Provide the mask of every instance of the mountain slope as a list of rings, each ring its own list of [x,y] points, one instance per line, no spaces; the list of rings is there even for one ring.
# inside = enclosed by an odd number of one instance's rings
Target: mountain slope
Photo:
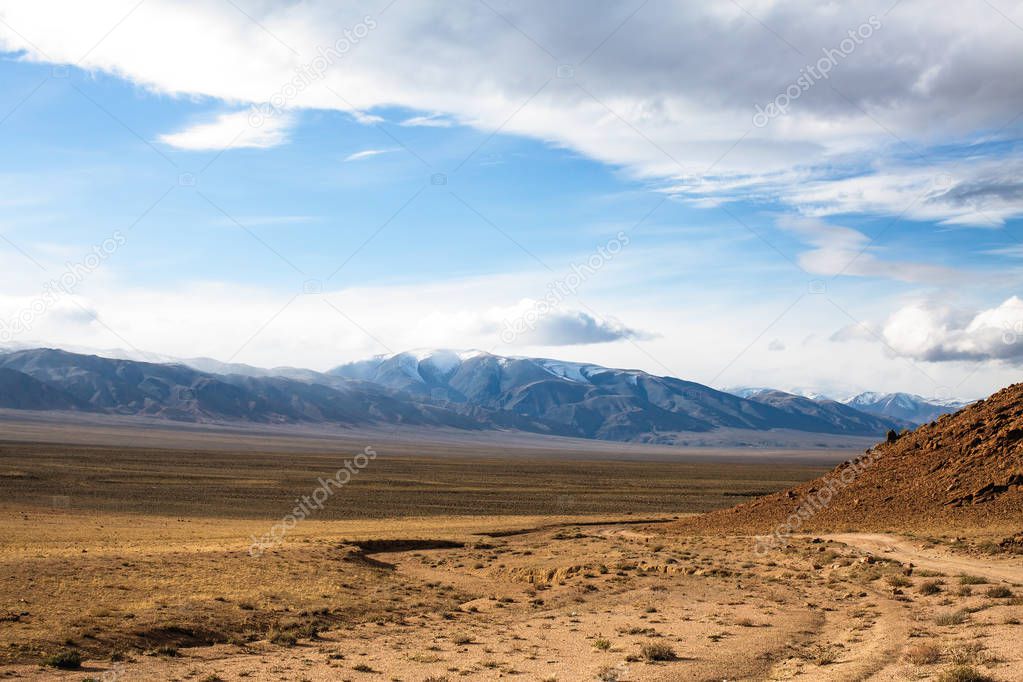
[[[83,409],[88,406],[65,391],[53,387],[21,372],[4,367],[0,367],[0,408],[35,410],[56,410]]]
[[[740,532],[784,537],[794,532],[852,529],[875,530],[968,526],[1015,526],[1017,531],[1023,516],[1023,384],[1015,384],[958,412],[944,416],[892,442],[881,443],[856,460],[848,461],[823,477],[786,491],[761,498],[748,503],[681,522],[681,527],[703,531]]]

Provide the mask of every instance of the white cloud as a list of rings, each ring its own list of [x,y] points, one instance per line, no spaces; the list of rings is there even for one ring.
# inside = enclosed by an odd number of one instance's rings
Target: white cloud
[[[798,260],[800,266],[809,273],[833,277],[840,275],[882,278],[908,282],[929,283],[952,283],[963,278],[965,274],[951,268],[915,262],[882,259],[878,255],[882,250],[873,244],[871,238],[855,229],[831,224],[816,218],[786,216],[778,220],[779,227],[795,234],[814,248],[799,255]]]
[[[361,120],[379,122],[368,110],[395,106],[426,113],[406,120],[421,125],[445,121],[544,140],[625,169],[637,177],[688,188],[687,195],[708,205],[726,199],[729,191],[777,196],[818,216],[852,210],[900,212],[934,173],[894,167],[894,159],[915,158],[914,151],[957,140],[973,143],[984,130],[1012,138],[1020,126],[1001,131],[1023,108],[1023,91],[1016,87],[1023,49],[1017,26],[983,3],[958,3],[935,11],[929,0],[880,0],[842,4],[789,0],[755,3],[744,9],[733,3],[647,3],[614,32],[627,13],[594,12],[590,3],[572,0],[554,10],[497,1],[492,10],[482,3],[403,3],[372,19],[375,25],[315,79],[287,98],[288,109],[340,109]],[[212,97],[227,103],[260,104],[285,91],[324,46],[332,46],[380,9],[367,3],[257,3],[247,8],[258,26],[230,4],[148,0],[104,37],[136,4],[130,0],[93,4],[40,0],[34,3],[3,1],[0,46],[33,60],[71,64],[118,75],[162,94]],[[1018,190],[1002,180],[1013,177],[1012,168],[985,176],[983,165],[1012,154],[994,151],[991,159],[971,158],[953,176],[966,175],[953,189],[927,198],[910,213],[958,224],[996,224],[1022,211]],[[782,116],[759,128],[753,125],[754,106],[771,101],[873,14],[882,25]],[[184,148],[221,148],[232,140],[218,120],[165,137]],[[284,121],[252,133],[249,146],[271,146],[284,140]],[[1000,9],[1017,24],[1023,22],[1023,3]],[[577,64],[571,78],[556,77],[558,64]],[[924,158],[920,166],[937,168],[941,163]],[[803,178],[794,191],[784,179]],[[832,183],[837,170],[847,179]]]
[[[1023,258],[1023,243],[989,250],[984,252],[985,254],[1015,258]]]
[[[896,215],[918,220],[930,220],[949,225],[988,227],[1002,227],[1007,219],[1023,214],[1023,183],[1018,179],[1023,172],[1023,162],[1016,158],[999,159],[974,157],[956,163],[946,162],[927,165],[922,163],[912,166],[879,166],[868,174],[837,180],[814,180],[776,188],[786,201],[807,215],[816,216],[857,213]]]
[[[514,306],[488,309],[480,319],[479,329],[506,345],[529,346],[567,346],[614,342],[629,339],[650,340],[654,335],[627,326],[616,318],[600,316],[576,309],[551,305],[546,301],[524,299]]]
[[[381,123],[385,121],[385,119],[379,116],[355,110],[348,113],[356,120],[356,121],[365,125],[373,125]]]
[[[196,151],[247,148],[268,148],[280,145],[287,141],[287,134],[295,117],[285,113],[271,117],[260,117],[258,126],[253,124],[249,111],[242,111],[218,115],[212,120],[195,123],[184,129],[174,133],[163,134],[158,137],[160,142],[182,150]]]
[[[393,149],[368,149],[353,153],[347,156],[343,161],[350,162],[365,159],[393,152]]]
[[[430,114],[432,115],[415,116],[401,121],[400,125],[407,127],[435,127],[444,128],[454,126],[454,121],[440,114]]]
[[[931,362],[1003,360],[1018,364],[1023,363],[1023,299],[1013,296],[994,308],[978,310],[965,310],[942,304],[924,302],[907,305],[892,313],[881,326],[851,326],[835,334],[831,340],[842,341],[861,340],[881,342],[894,354],[915,360]]]

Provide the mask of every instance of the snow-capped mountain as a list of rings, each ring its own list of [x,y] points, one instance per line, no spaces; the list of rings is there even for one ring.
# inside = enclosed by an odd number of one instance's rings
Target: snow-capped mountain
[[[865,392],[841,401],[845,404],[865,412],[878,416],[905,420],[918,425],[932,421],[942,415],[955,412],[966,406],[970,402],[950,399],[925,398],[914,394]]]

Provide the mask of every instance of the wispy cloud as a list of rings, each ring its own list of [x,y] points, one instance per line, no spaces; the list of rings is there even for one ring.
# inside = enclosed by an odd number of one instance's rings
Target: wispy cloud
[[[356,110],[348,113],[358,122],[365,125],[373,125],[381,123],[385,121],[383,117],[375,115]]]
[[[214,119],[196,123],[176,132],[159,135],[158,140],[163,143],[182,150],[197,151],[245,148],[271,148],[285,143],[288,139],[288,133],[294,122],[294,116],[283,113],[277,116],[261,118],[259,126],[252,125],[248,110],[217,115]]]
[[[395,149],[367,149],[348,155],[344,160],[345,162],[349,162],[361,160],[389,153],[395,151]]]
[[[415,116],[401,121],[400,125],[407,127],[430,127],[443,128],[452,127],[455,123],[453,120],[441,114],[434,113],[434,114]]]
[[[799,265],[809,273],[832,277],[840,275],[891,279],[899,281],[923,283],[946,283],[962,279],[966,274],[952,268],[903,260],[887,260],[879,257],[880,250],[867,235],[855,229],[832,224],[817,218],[785,216],[778,220],[778,225],[814,247],[798,255]]]
[[[987,255],[991,255],[1015,258],[1023,258],[1023,244],[1019,244],[983,251]]]

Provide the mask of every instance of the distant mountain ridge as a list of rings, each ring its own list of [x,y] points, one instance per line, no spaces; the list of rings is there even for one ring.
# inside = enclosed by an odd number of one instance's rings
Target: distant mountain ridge
[[[865,392],[846,398],[836,400],[818,392],[798,390],[794,394],[820,402],[837,402],[855,409],[878,417],[895,420],[916,426],[933,421],[942,415],[956,412],[972,402],[963,400],[935,398],[925,398],[918,395],[900,392],[891,393]],[[759,396],[778,391],[776,389],[757,387],[737,387],[727,389],[731,394],[757,401]]]
[[[970,404],[968,401],[928,398],[906,393],[881,393],[867,392],[852,397],[844,401],[845,404],[873,415],[905,420],[917,425],[932,422],[942,415],[956,412]]]
[[[333,376],[366,380],[445,404],[452,409],[463,410],[467,406],[506,411],[563,425],[585,437],[626,440],[639,438],[657,440],[658,434],[732,428],[759,430],[781,428],[822,433],[874,435],[903,423],[865,414],[851,408],[836,417],[832,408],[814,409],[805,404],[773,404],[745,399],[692,382],[670,377],[658,377],[639,370],[614,369],[598,365],[541,358],[505,357],[479,351],[422,350],[394,354],[343,365],[327,372]]]
[[[539,358],[503,357],[480,351],[429,350],[400,353],[342,365],[325,373],[296,368],[265,369],[204,359],[170,363],[156,363],[79,354],[53,349],[30,349],[0,354],[0,406],[11,409],[72,410],[197,422],[318,423],[347,426],[396,424],[466,430],[510,430],[574,437],[669,444],[685,440],[681,434],[708,433],[720,429],[755,431],[783,430],[822,434],[880,437],[887,429],[902,427],[903,422],[866,413],[832,401],[822,402],[779,392],[763,393],[749,400],[693,382],[632,370]]]

